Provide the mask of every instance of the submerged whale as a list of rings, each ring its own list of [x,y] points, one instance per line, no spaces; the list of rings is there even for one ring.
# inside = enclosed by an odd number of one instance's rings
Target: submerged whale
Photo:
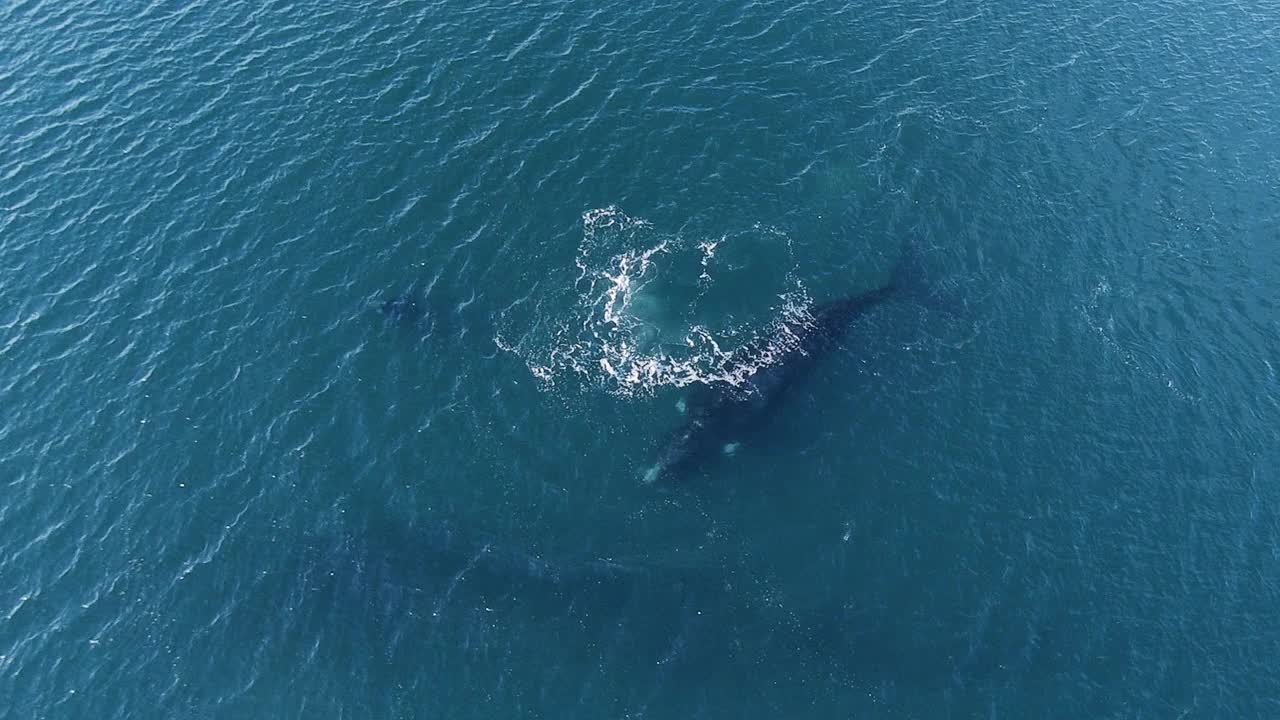
[[[427,314],[416,283],[393,298],[385,301],[378,306],[378,310],[388,321],[403,325],[412,325],[426,320]]]
[[[842,298],[819,306],[808,312],[780,323],[770,335],[746,346],[735,353],[728,376],[742,378],[734,384],[721,382],[698,388],[698,392],[682,403],[683,423],[662,445],[656,463],[642,477],[646,483],[673,480],[709,465],[721,456],[733,454],[742,438],[758,429],[772,414],[780,398],[825,355],[838,348],[842,339],[857,318],[906,287],[910,247],[898,261],[888,283],[871,291]],[[761,358],[768,358],[761,367]]]

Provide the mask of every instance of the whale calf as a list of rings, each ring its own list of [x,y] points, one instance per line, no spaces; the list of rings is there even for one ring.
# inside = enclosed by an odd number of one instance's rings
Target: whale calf
[[[416,283],[398,295],[380,304],[377,308],[379,313],[392,322],[403,325],[415,324],[424,321],[427,317],[426,309],[417,287]]]
[[[735,352],[729,374],[745,378],[737,384],[717,383],[700,387],[680,404],[684,418],[682,423],[661,445],[656,464],[649,468],[642,478],[646,483],[670,481],[711,465],[719,458],[734,454],[743,438],[759,429],[772,414],[779,399],[825,355],[838,348],[842,339],[856,319],[905,287],[910,251],[907,247],[886,284],[871,291],[842,298],[819,306],[809,312],[781,323],[773,333]],[[772,354],[771,358],[764,366],[752,371],[762,357]]]

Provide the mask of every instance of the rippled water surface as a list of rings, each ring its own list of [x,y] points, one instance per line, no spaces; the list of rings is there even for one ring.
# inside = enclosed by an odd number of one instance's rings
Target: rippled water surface
[[[1273,1],[802,3],[0,1],[0,718],[622,718],[1280,717],[1280,91],[1280,6]],[[830,301],[887,285],[896,288],[805,367],[779,400],[724,432],[721,456],[668,483],[647,484],[667,442],[714,388],[748,382],[787,354],[787,335]]]

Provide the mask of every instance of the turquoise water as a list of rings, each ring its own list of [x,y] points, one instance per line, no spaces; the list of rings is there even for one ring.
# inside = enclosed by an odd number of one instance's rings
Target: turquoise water
[[[1275,3],[877,3],[137,3],[30,0],[0,5],[0,718],[625,717],[667,718],[1274,717],[1280,712],[1280,310],[1280,6]],[[728,370],[732,352],[823,302],[881,286],[902,256],[913,257],[914,285],[857,319],[839,350],[816,359],[758,431],[706,468],[662,486],[642,482],[688,405]],[[386,317],[377,309],[402,294],[426,316]]]

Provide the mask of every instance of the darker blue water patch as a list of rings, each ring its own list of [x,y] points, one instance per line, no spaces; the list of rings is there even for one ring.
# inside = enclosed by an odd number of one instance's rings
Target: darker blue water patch
[[[317,716],[794,717],[1271,717],[1277,714],[1280,586],[1278,313],[1276,7],[1076,2],[1044,9],[974,3],[714,5],[159,3],[137,8],[31,1],[0,9],[0,400],[0,717]],[[815,353],[759,417],[708,436],[713,462],[661,487],[643,481],[704,394],[780,372],[763,347],[824,304],[884,287],[906,247],[923,282],[851,319],[833,350]]]

